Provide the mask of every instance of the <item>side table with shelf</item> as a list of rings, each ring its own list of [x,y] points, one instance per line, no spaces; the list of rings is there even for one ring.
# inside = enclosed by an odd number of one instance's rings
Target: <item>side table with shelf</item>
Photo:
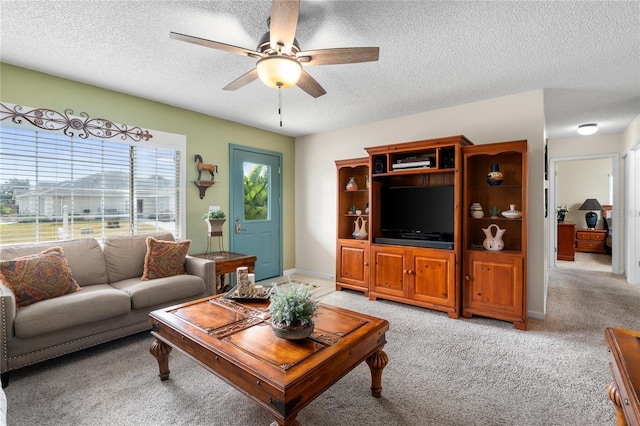
[[[605,241],[607,232],[606,230],[586,229],[576,229],[576,251],[583,252],[606,254]]]
[[[225,274],[235,273],[238,267],[247,267],[252,274],[254,272],[255,264],[257,257],[254,255],[249,255],[223,251],[194,255],[194,257],[202,258],[215,261],[216,285],[216,293],[220,293],[225,291],[225,287],[224,278]]]

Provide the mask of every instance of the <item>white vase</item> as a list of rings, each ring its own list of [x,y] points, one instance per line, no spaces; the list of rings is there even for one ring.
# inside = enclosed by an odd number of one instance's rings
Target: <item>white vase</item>
[[[485,239],[483,242],[483,246],[486,250],[493,251],[501,251],[504,247],[504,243],[502,238],[507,229],[501,229],[495,224],[491,224],[486,228],[482,228],[485,235]],[[492,227],[497,230],[494,236],[492,232]]]
[[[368,234],[366,226],[367,221],[360,216],[358,216],[354,223],[354,230],[353,234],[352,234],[355,239],[363,240],[368,238]]]
[[[349,181],[346,186],[346,190],[349,191],[353,191],[358,190],[358,186],[356,182],[355,181],[354,177],[351,177]]]

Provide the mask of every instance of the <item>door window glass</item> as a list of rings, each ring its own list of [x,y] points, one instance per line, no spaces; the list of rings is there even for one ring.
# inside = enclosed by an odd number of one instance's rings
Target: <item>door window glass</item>
[[[244,221],[251,221],[268,220],[270,216],[269,209],[269,185],[270,167],[267,165],[248,162],[243,162],[244,177]]]

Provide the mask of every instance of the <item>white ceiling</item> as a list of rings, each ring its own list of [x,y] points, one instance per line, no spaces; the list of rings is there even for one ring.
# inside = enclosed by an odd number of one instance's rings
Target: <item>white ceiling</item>
[[[302,0],[296,36],[302,50],[341,47],[380,46],[379,62],[309,67],[305,69],[324,87],[328,94],[315,99],[296,87],[283,91],[283,127],[279,127],[277,91],[255,81],[236,91],[222,91],[223,87],[255,66],[254,59],[169,39],[170,30],[252,49],[266,30],[271,1],[145,1],[47,1],[1,0],[0,61],[291,136],[299,136],[544,88],[548,138],[576,137],[575,126],[587,122],[599,122],[601,134],[621,133],[640,112],[640,1],[599,1],[350,1]]]

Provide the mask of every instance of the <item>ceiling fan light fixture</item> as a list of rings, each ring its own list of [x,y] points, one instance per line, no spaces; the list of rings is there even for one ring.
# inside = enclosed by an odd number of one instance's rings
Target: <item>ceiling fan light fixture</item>
[[[302,68],[300,63],[295,59],[285,56],[269,56],[259,60],[256,66],[259,78],[267,86],[273,88],[288,88],[297,84],[302,72]]]
[[[589,123],[587,124],[583,124],[578,126],[577,132],[581,135],[591,135],[597,132],[599,126],[595,123]]]

